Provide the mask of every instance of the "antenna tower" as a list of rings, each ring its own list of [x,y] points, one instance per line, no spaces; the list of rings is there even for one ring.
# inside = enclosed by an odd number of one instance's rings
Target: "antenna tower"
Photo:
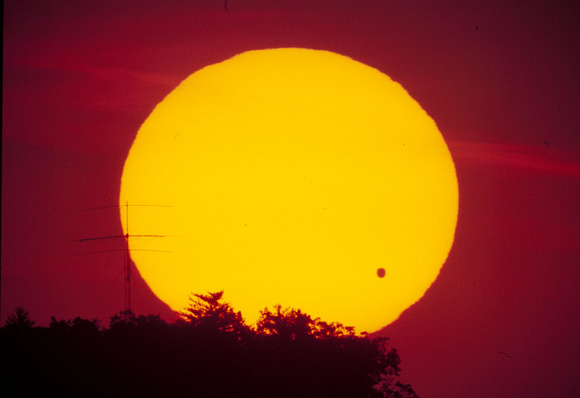
[[[119,251],[124,251],[124,266],[123,270],[124,286],[124,313],[128,315],[131,311],[131,267],[130,248],[129,241],[131,237],[165,237],[165,235],[141,234],[129,234],[129,207],[139,206],[140,207],[169,207],[171,206],[155,205],[129,205],[128,200],[124,206],[126,209],[126,230],[124,235],[118,235],[79,239],[79,242],[125,238],[125,248]],[[119,206],[107,206],[97,208],[82,210],[81,211],[95,210],[114,207],[119,208]],[[102,253],[107,252],[118,251],[120,250],[104,250],[105,251],[91,252],[94,253]],[[160,252],[160,250],[156,250],[138,249],[141,251],[151,251]]]

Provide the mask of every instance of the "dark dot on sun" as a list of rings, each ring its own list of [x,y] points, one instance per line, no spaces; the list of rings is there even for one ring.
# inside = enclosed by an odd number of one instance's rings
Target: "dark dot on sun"
[[[378,268],[377,271],[377,275],[379,278],[383,278],[384,277],[386,273],[384,268]]]

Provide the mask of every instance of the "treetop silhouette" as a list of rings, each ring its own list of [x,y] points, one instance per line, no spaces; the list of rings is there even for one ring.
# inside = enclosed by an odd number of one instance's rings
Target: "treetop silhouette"
[[[261,311],[256,327],[256,332],[268,335],[275,335],[283,338],[292,340],[309,336],[314,338],[351,337],[355,335],[355,331],[354,327],[346,327],[339,323],[329,323],[322,321],[318,318],[314,318],[298,309],[284,308],[279,304],[274,306],[274,312],[267,307]]]
[[[185,310],[177,312],[181,319],[194,328],[201,331],[238,334],[249,331],[248,327],[245,323],[243,318],[241,312],[235,312],[229,303],[223,302],[223,297],[224,291],[205,294],[192,294],[190,297],[190,304]]]
[[[0,330],[1,342],[0,356],[8,380],[25,385],[33,393],[64,396],[111,397],[186,397],[197,396],[207,398],[235,397],[318,398],[330,397],[359,398],[418,398],[411,386],[400,382],[400,359],[396,350],[388,346],[388,339],[370,339],[368,335],[357,336],[352,328],[314,318],[298,309],[285,308],[280,305],[263,309],[255,327],[246,326],[242,314],[224,302],[222,292],[191,295],[189,307],[179,312],[179,320],[168,324],[157,315],[136,315],[130,311],[122,311],[111,318],[108,328],[100,327],[99,322],[78,317],[68,321],[52,319],[49,328],[35,327],[26,310],[20,308]]]
[[[22,329],[29,329],[35,326],[36,323],[31,319],[28,311],[24,307],[20,306],[15,309],[14,313],[9,315],[5,323],[5,327],[9,328]]]

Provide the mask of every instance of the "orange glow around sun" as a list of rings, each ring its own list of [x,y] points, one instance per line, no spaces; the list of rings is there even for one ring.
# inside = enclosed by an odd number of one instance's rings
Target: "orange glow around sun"
[[[225,290],[224,298],[252,324],[264,307],[277,304],[296,308],[329,322],[339,322],[370,333],[394,321],[406,309],[420,299],[438,275],[453,243],[458,209],[458,189],[453,160],[435,123],[401,86],[377,70],[332,52],[290,48],[247,52],[201,70],[188,77],[156,107],[140,129],[125,164],[119,203],[160,204],[172,207],[130,207],[130,233],[167,235],[163,238],[130,238],[130,254],[141,274],[156,295],[177,311],[186,307],[190,294]],[[128,229],[123,215],[123,229]]]

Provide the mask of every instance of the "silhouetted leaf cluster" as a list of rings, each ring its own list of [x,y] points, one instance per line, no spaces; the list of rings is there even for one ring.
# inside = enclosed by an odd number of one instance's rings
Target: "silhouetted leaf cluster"
[[[223,301],[223,292],[193,295],[188,308],[179,313],[180,317],[176,322],[166,323],[157,315],[137,316],[129,311],[112,316],[108,329],[101,327],[97,321],[77,318],[68,321],[52,319],[48,328],[35,327],[25,310],[19,308],[1,330],[1,354],[6,390],[12,384],[20,395],[37,393],[44,396],[75,397],[253,397],[346,397],[377,397],[410,398],[417,397],[411,386],[399,383],[400,360],[396,350],[388,347],[386,339],[371,339],[367,336],[357,336],[352,328],[315,319],[299,310],[275,306],[273,310],[264,308],[254,329],[245,324],[241,314]]]

